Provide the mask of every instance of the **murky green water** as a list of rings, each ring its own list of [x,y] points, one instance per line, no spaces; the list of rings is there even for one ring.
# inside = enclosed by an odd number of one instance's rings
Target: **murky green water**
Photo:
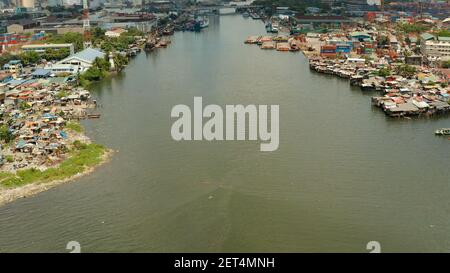
[[[210,27],[202,33],[176,33],[169,48],[138,56],[122,74],[95,87],[94,94],[102,105],[102,119],[85,122],[88,134],[97,142],[118,150],[111,162],[90,175],[30,198],[19,200],[0,208],[0,251],[40,251],[65,252],[66,242],[74,240],[80,242],[83,252],[107,251],[182,252],[248,252],[312,252],[367,252],[365,247],[368,241],[379,241],[384,252],[450,251],[450,189],[449,184],[450,140],[433,136],[435,128],[450,127],[450,118],[410,120],[392,120],[370,105],[370,95],[350,87],[347,81],[312,73],[302,54],[263,51],[254,46],[244,45],[243,40],[249,35],[263,33],[264,29],[262,22],[235,16],[212,17]],[[177,104],[192,105],[194,96],[202,96],[205,104],[280,104],[280,149],[272,153],[261,153],[258,142],[174,142],[170,135],[170,109]]]

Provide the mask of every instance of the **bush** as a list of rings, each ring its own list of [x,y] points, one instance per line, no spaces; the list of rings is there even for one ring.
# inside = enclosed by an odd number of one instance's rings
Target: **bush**
[[[387,77],[391,75],[391,70],[390,70],[386,68],[383,68],[378,71],[378,75],[382,77]]]
[[[2,126],[0,126],[0,140],[3,140],[4,142],[9,143],[13,138],[13,136],[9,130],[8,126],[4,125]]]
[[[401,76],[406,78],[410,78],[414,76],[415,76],[416,72],[416,68],[412,66],[408,65],[403,65],[396,68],[396,73]]]
[[[67,97],[68,95],[69,94],[65,91],[63,90],[59,92],[58,92],[56,96],[56,97],[60,99],[64,97]]]
[[[26,101],[22,101],[21,103],[20,101],[19,108],[21,110],[25,110],[30,108],[31,107]]]
[[[82,150],[87,148],[87,144],[84,143],[78,140],[77,140],[73,142],[73,145],[76,150]]]

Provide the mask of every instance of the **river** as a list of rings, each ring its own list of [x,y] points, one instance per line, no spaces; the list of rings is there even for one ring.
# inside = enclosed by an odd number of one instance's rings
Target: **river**
[[[0,252],[67,252],[65,247],[68,241],[79,241],[82,252],[365,252],[367,241],[379,241],[383,252],[448,252],[450,244],[450,189],[449,184],[450,140],[432,135],[435,129],[450,126],[448,117],[408,120],[390,119],[369,103],[374,93],[364,93],[344,80],[310,72],[306,58],[300,53],[266,51],[242,43],[248,35],[264,34],[263,22],[232,15],[211,18],[210,26],[201,33],[179,32],[172,37],[172,43],[168,48],[138,55],[122,73],[95,85],[92,92],[100,104],[101,119],[84,122],[88,134],[94,141],[117,151],[111,161],[89,175],[29,198],[21,199],[0,208]],[[277,151],[269,153],[260,152],[258,142],[239,141],[217,142],[174,142],[169,132],[173,121],[170,117],[171,108],[177,104],[193,105],[193,96],[203,96],[203,104],[280,104],[280,145]]]

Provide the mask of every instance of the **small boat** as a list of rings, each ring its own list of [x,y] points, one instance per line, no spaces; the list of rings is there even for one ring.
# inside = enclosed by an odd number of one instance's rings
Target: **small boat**
[[[162,40],[155,46],[159,48],[162,47],[164,48],[167,47],[168,43],[166,40]]]
[[[168,35],[173,35],[174,33],[174,28],[172,27],[167,27],[169,28],[165,28],[163,31],[163,35],[170,36]]]
[[[261,45],[266,42],[270,42],[272,41],[272,37],[270,36],[263,36],[258,39],[257,40],[257,44],[260,45]]]
[[[289,43],[283,43],[279,42],[281,43],[277,43],[276,48],[277,51],[288,51],[290,50],[290,46]]]
[[[248,12],[244,12],[243,15],[244,18],[248,18],[250,16]]]
[[[256,20],[261,19],[261,16],[257,13],[251,13],[250,16],[253,17],[251,18]]]
[[[290,34],[293,35],[299,34],[301,31],[301,29],[297,27],[292,27],[290,30]]]
[[[300,50],[300,47],[295,40],[291,40],[290,43],[290,51],[291,51],[295,52]]]
[[[262,39],[261,38],[261,36],[249,36],[245,41],[244,43],[247,44],[257,44],[258,40]]]
[[[91,119],[96,118],[100,118],[100,114],[88,114],[87,117]]]
[[[268,42],[263,42],[262,46],[261,44],[261,49],[275,49],[276,47],[276,43],[272,41],[266,41]]]
[[[373,85],[370,83],[362,83],[361,85],[361,89],[364,91],[373,91],[374,89]]]
[[[265,27],[266,31],[266,32],[271,33],[278,33],[278,26],[274,25],[273,24],[269,22],[270,23],[267,23]]]
[[[274,36],[273,41],[280,42],[288,42],[289,38],[287,36],[281,35],[279,35],[275,37]]]
[[[155,43],[153,41],[150,41],[146,42],[144,49],[146,51],[152,51],[155,47]]]
[[[450,128],[442,128],[435,131],[436,136],[437,135],[442,135],[442,136],[446,135],[450,135]]]
[[[209,20],[208,18],[204,18],[200,23],[200,28],[205,28],[209,26]]]

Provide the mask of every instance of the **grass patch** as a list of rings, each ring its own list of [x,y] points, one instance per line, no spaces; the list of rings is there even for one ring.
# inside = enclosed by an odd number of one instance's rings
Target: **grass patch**
[[[6,161],[9,163],[13,162],[14,160],[13,156],[12,155],[9,155],[5,156]]]
[[[12,173],[4,172],[0,172],[0,182],[6,179],[10,178],[14,176]]]
[[[96,144],[86,144],[82,145],[74,145],[75,147],[70,153],[69,158],[55,168],[50,168],[44,171],[33,169],[19,170],[16,174],[0,173],[0,182],[3,186],[10,187],[17,187],[32,183],[44,183],[69,177],[86,170],[86,168],[94,166],[100,163],[102,155],[104,154],[106,150],[103,146]]]
[[[70,121],[66,123],[65,128],[66,128],[78,133],[82,133],[84,130],[82,126],[79,122],[74,121]]]

